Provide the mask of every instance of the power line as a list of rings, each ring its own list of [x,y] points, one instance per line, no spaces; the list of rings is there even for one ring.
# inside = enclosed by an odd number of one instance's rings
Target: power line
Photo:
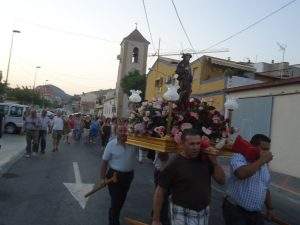
[[[147,23],[148,29],[150,35],[152,46],[155,53],[156,51],[152,35],[150,27],[149,19],[148,16],[145,4],[145,2],[146,1],[142,0],[144,10]]]
[[[186,37],[190,45],[190,46],[192,49],[192,50],[196,51],[194,50],[195,48],[193,46],[188,34],[187,33],[187,32],[182,22],[180,17],[176,6],[174,0],[171,0],[172,3],[176,13],[178,19],[182,28],[182,30],[183,30]]]
[[[218,45],[227,41],[231,39],[245,31],[253,27],[263,21],[287,7],[297,1],[298,0],[292,0],[279,8],[271,12],[265,16],[261,18],[255,22],[247,26],[241,30],[220,41],[212,45],[207,48],[204,49],[204,51],[217,46]]]
[[[21,20],[21,22],[33,25],[40,28],[49,30],[57,32],[64,33],[69,35],[85,37],[86,38],[95,39],[111,43],[118,44],[119,44],[119,42],[108,39],[93,35],[77,32],[69,31],[53,27],[46,25],[36,23],[27,21]]]

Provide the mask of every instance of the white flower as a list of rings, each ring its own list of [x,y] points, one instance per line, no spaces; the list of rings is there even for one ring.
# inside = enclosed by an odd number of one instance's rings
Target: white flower
[[[149,117],[150,115],[150,111],[146,111],[145,114],[145,116]]]
[[[179,87],[178,85],[169,85],[171,84],[167,85],[168,90],[164,93],[163,98],[168,101],[177,101],[179,98],[179,93],[178,95],[177,91]]]
[[[141,102],[142,98],[141,100],[140,94],[143,93],[139,90],[130,90],[131,94],[129,97],[129,101],[132,102],[137,103]]]
[[[147,100],[146,102],[145,100],[143,103],[142,101],[142,106],[147,106],[148,104]]]
[[[133,113],[130,114],[130,119],[131,119],[135,118],[135,114]]]
[[[143,119],[146,123],[147,122],[150,120],[149,117],[145,117],[147,116],[143,117]]]
[[[140,106],[142,107],[138,108],[138,111],[140,114],[143,113],[144,109],[145,109],[144,106]]]

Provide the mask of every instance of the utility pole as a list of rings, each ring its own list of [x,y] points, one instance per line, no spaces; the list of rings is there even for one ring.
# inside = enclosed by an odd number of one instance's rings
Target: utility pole
[[[38,69],[42,68],[40,66],[36,66],[35,69],[34,81],[33,88],[34,91],[36,83],[37,73]]]
[[[17,30],[13,30],[12,33],[11,44],[9,53],[9,57],[7,69],[6,78],[5,82],[6,84],[8,83],[8,79],[10,67],[10,64],[12,52],[13,46],[14,34],[17,33],[21,33],[21,31]]]

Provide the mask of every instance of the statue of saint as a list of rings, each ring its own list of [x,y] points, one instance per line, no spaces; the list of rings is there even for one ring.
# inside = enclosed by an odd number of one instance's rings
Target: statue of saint
[[[189,100],[192,90],[192,82],[193,78],[191,70],[190,62],[189,62],[192,57],[192,55],[188,53],[182,55],[183,60],[179,63],[176,70],[176,74],[178,74],[178,78],[177,79],[179,83],[179,88],[178,92],[180,96],[179,101],[178,103],[179,107],[184,107],[181,109],[188,109],[186,108],[188,105]]]

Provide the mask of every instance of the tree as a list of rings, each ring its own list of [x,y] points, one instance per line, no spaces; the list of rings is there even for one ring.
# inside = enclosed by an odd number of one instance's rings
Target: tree
[[[30,104],[48,107],[54,107],[55,104],[52,103],[48,100],[43,98],[40,93],[37,92],[37,91],[27,87],[28,86],[23,86],[20,88],[21,87],[12,88],[8,89],[7,94],[7,98],[11,100],[19,102],[21,104]]]
[[[2,82],[2,71],[0,71],[0,102],[4,100],[5,97],[4,97],[8,89],[7,83],[6,82]]]
[[[138,70],[134,70],[136,71],[129,72],[121,81],[121,87],[126,94],[128,95],[132,94],[130,92],[130,90],[141,90],[142,92],[141,96],[143,100],[144,99],[146,86],[146,77],[145,75],[141,75]]]

